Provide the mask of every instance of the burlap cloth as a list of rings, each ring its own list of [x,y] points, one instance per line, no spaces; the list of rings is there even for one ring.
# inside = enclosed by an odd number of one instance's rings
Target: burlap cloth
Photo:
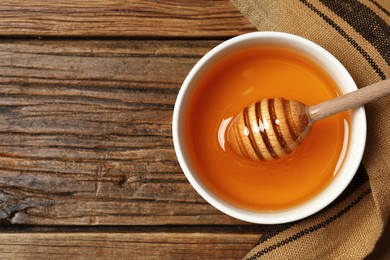
[[[381,235],[389,217],[390,207],[390,96],[366,105],[368,125],[368,139],[362,165],[347,190],[330,206],[318,213],[301,221],[270,227],[270,232],[263,235],[258,243],[247,255],[246,259],[363,259],[372,251]],[[263,31],[280,31],[295,34],[311,40],[325,48],[341,61],[350,73],[359,87],[390,77],[390,0],[244,0],[230,0],[257,29]],[[390,259],[389,254],[381,258]]]

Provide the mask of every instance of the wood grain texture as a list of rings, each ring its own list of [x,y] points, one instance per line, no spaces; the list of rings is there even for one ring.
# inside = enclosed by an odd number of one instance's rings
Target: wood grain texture
[[[163,37],[229,37],[256,30],[228,0],[202,0],[198,1],[184,0],[163,1],[145,0],[105,0],[83,1],[73,0],[63,1],[39,0],[35,1],[13,0],[5,0],[0,2],[0,35],[14,36],[18,35],[35,36],[65,36],[92,37],[96,36]]]
[[[5,259],[50,259],[54,258],[69,259],[111,259],[115,257],[122,259],[242,259],[259,237],[257,234],[226,234],[204,233],[33,233],[27,234],[8,233],[0,235],[0,258]]]
[[[149,225],[172,224],[233,224],[242,223],[219,212],[203,200],[188,183],[177,162],[173,148],[171,132],[172,112],[177,93],[184,78],[196,61],[205,53],[219,42],[209,41],[1,41],[0,49],[0,221],[4,223],[58,225]]]

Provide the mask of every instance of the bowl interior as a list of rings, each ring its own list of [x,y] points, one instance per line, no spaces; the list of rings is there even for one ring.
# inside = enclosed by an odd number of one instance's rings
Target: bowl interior
[[[325,207],[338,197],[351,181],[360,163],[364,151],[366,136],[366,120],[364,108],[357,108],[352,112],[349,133],[349,141],[344,160],[340,166],[337,174],[333,181],[319,194],[305,203],[290,209],[270,212],[262,212],[243,209],[230,204],[219,198],[200,181],[192,165],[185,142],[184,119],[186,112],[186,106],[200,79],[209,68],[228,54],[248,48],[261,45],[271,45],[295,50],[314,61],[323,68],[339,87],[340,93],[346,93],[357,89],[356,85],[348,72],[339,61],[328,52],[314,43],[303,38],[285,33],[271,32],[255,32],[233,38],[217,46],[204,56],[194,67],[188,75],[181,88],[176,101],[173,118],[173,138],[176,154],[181,167],[187,178],[199,194],[212,205],[221,211],[233,217],[250,222],[264,224],[273,224],[289,222],[301,219],[317,212]]]

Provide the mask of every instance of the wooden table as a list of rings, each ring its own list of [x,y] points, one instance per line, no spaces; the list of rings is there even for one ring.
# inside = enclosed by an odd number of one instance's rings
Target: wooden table
[[[228,0],[198,1],[185,0],[167,1],[134,0],[58,1],[45,0],[29,1],[1,0],[0,5],[0,189],[0,259],[30,259],[59,256],[91,259],[95,257],[152,258],[178,259],[191,257],[200,259],[225,257],[240,258],[245,255],[266,227],[249,225],[224,215],[204,201],[190,185],[178,165],[172,143],[171,124],[174,103],[182,82],[193,65],[209,50],[222,41],[236,35],[255,30]]]
[[[58,1],[46,0],[29,1],[15,0],[1,0],[0,5],[0,189],[0,259],[75,258],[180,259],[242,258],[269,226],[251,225],[226,216],[205,202],[188,183],[177,162],[172,143],[171,122],[174,103],[182,82],[193,65],[209,50],[222,41],[239,34],[256,30],[228,0],[175,0],[171,1],[133,0]]]

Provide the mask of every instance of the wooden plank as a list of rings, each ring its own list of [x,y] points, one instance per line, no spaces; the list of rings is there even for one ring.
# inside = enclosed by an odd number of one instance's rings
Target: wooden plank
[[[240,222],[223,214],[204,201],[189,184],[178,165],[173,148],[171,132],[171,118],[176,95],[185,76],[200,57],[219,42],[213,41],[54,41],[1,41],[0,49],[0,222],[16,224],[69,225],[149,225],[172,224],[236,224]]]
[[[0,35],[13,36],[17,35],[38,36],[69,36],[92,37],[97,36],[160,37],[228,37],[256,30],[228,0],[201,0],[197,1],[187,0],[158,1],[150,0],[105,0],[85,1],[73,0],[63,1],[41,0],[32,1],[16,0],[2,0],[0,4]]]
[[[237,259],[241,259],[251,248],[259,238],[259,235],[253,234],[226,234],[204,233],[48,233],[30,233],[26,234],[20,233],[4,233],[0,235],[0,259],[49,259],[53,258],[92,259],[112,259],[112,257],[118,257],[122,259]]]

